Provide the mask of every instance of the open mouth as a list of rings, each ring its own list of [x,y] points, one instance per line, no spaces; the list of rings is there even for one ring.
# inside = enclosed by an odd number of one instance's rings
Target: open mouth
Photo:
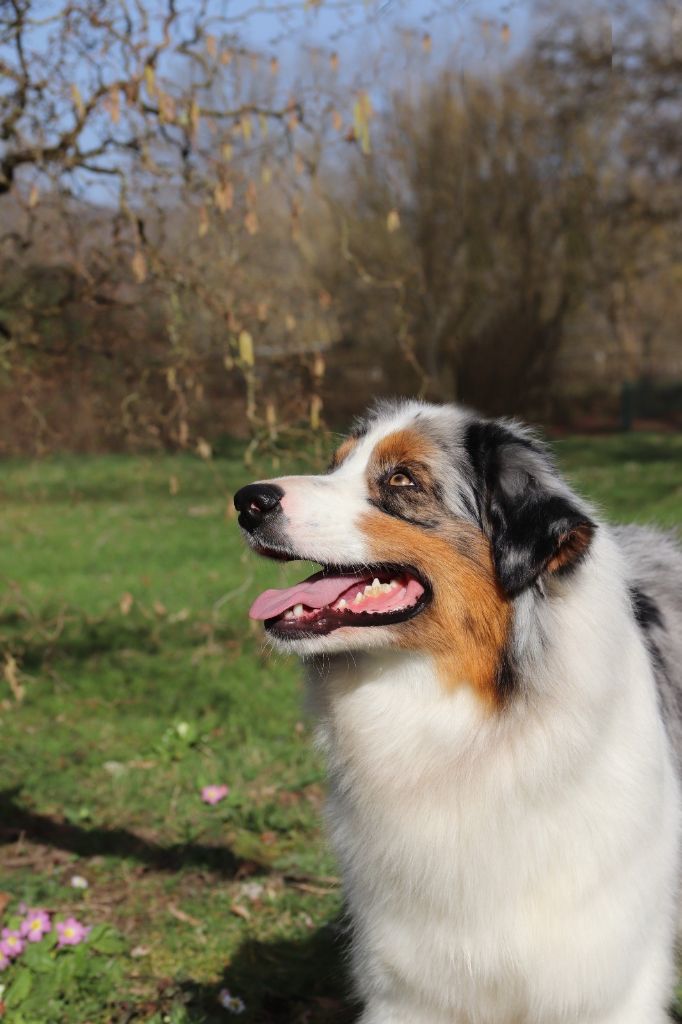
[[[426,607],[431,598],[431,588],[411,567],[380,566],[372,568],[350,568],[326,567],[295,586],[279,590],[267,590],[257,598],[250,610],[250,617],[264,622],[267,631],[280,637],[325,635],[341,627],[369,627],[399,623],[414,617]]]

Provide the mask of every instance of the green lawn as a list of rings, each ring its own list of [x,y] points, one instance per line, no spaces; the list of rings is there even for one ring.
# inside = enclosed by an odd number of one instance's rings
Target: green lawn
[[[94,457],[0,464],[0,569],[4,585],[0,605],[0,816],[0,918],[7,925],[23,902],[97,927],[94,942],[57,954],[32,944],[30,957],[0,974],[7,1024],[94,1024],[145,1021],[195,1024],[232,1019],[217,999],[223,987],[246,1003],[243,1021],[329,1024],[353,1020],[353,1008],[344,1002],[343,953],[339,887],[319,823],[324,780],[301,710],[297,664],[267,653],[245,614],[257,590],[299,577],[302,569],[259,562],[242,549],[229,495],[240,483],[273,470],[268,464],[246,470],[237,454],[209,463],[183,457]],[[646,435],[558,442],[559,457],[575,483],[614,518],[674,525],[682,521],[681,438]],[[200,800],[200,787],[213,782],[230,786],[229,797],[212,808]],[[74,874],[86,878],[88,889],[72,888]]]

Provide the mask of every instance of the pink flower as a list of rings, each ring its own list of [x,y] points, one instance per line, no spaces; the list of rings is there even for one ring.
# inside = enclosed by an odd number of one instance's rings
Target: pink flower
[[[37,909],[31,909],[27,914],[20,926],[20,935],[32,942],[36,942],[41,940],[43,936],[51,931],[51,924],[49,915],[45,910]]]
[[[18,956],[23,952],[25,944],[19,932],[7,928],[3,928],[1,933],[2,939],[0,942],[0,952],[7,958],[12,959]]]
[[[215,784],[204,786],[201,791],[201,799],[206,803],[210,805],[215,805],[225,798],[229,792],[229,787],[226,785],[219,785]]]
[[[85,927],[81,922],[72,917],[65,921],[56,923],[56,927],[58,934],[58,946],[77,945],[84,941],[89,933],[90,929]]]

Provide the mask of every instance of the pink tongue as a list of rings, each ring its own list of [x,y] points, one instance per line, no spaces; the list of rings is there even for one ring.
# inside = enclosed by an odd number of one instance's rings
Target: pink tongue
[[[257,597],[250,609],[249,615],[252,619],[263,620],[277,616],[299,603],[314,608],[322,608],[332,603],[343,593],[352,586],[366,581],[368,577],[364,575],[326,576],[316,574],[297,585],[289,588],[267,590]]]

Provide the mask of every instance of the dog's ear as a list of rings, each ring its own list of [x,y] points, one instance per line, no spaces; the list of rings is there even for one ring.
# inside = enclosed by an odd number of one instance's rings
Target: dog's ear
[[[489,535],[495,567],[500,584],[508,597],[516,596],[543,575],[564,572],[577,565],[589,548],[596,526],[563,485],[548,455],[541,445],[528,435],[511,427],[494,422],[473,422],[467,430],[466,447],[477,480],[479,508],[482,522]]]

